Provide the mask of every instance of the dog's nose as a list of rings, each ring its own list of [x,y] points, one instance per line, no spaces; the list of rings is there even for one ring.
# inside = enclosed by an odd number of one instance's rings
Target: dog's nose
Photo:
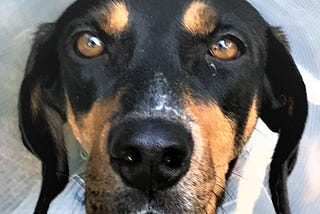
[[[110,157],[112,167],[120,176],[126,185],[145,191],[163,190],[177,183],[188,170],[190,164],[193,147],[193,141],[190,133],[183,125],[169,121],[160,119],[150,119],[148,120],[130,121],[122,124],[110,130],[109,139],[108,150]]]

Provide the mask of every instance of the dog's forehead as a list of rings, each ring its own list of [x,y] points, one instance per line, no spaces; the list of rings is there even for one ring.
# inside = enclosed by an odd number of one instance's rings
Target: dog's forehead
[[[125,0],[119,0],[117,1],[103,1],[95,7],[95,17],[102,28],[110,35],[120,33],[129,27],[134,28],[143,28],[144,32],[147,27],[149,31],[156,30],[157,32],[161,31],[167,31],[171,28],[176,28],[191,32],[193,34],[206,34],[213,31],[218,20],[224,22],[231,22],[234,24],[249,23],[247,22],[257,23],[257,20],[252,20],[258,18],[257,13],[246,1],[240,0],[227,0],[223,1],[219,0],[213,1],[187,0],[164,0],[160,1],[156,0],[137,0],[133,1]],[[223,18],[227,15],[228,19]]]
[[[203,9],[198,7],[200,5],[204,5],[211,9],[222,14],[228,12],[232,11],[233,13],[237,13],[244,10],[249,16],[253,9],[247,1],[243,0],[174,0],[176,1],[168,0],[161,0],[163,1],[155,0],[133,0],[135,1],[127,0],[120,0],[118,1],[107,1],[106,4],[115,3],[120,3],[124,4],[129,8],[130,12],[144,14],[142,15],[146,14],[152,19],[166,20],[175,19],[181,17],[192,7],[196,13],[200,13],[203,11],[198,9]]]
[[[158,1],[152,0],[148,1],[142,0],[136,0],[134,1],[108,1],[101,4],[95,10],[94,14],[99,24],[106,33],[111,35],[120,33],[130,27],[137,31],[142,30],[146,32],[151,32],[152,30],[161,31],[168,31],[168,28],[174,23],[181,23],[181,17],[184,12],[186,5],[191,4],[193,1],[172,1],[168,0]],[[189,19],[195,17],[197,12],[194,10],[193,14],[189,14]],[[200,3],[203,5],[208,5],[205,3]]]

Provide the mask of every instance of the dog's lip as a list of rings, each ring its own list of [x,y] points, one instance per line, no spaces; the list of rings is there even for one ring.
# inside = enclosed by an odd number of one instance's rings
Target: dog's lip
[[[159,204],[155,198],[161,199],[155,195],[153,195],[157,193],[144,192],[133,188],[129,188],[126,192],[126,197],[121,198],[121,204],[119,205],[121,208],[122,212],[130,214],[164,214],[165,212],[165,207],[163,207]],[[129,203],[126,202],[129,201]]]
[[[143,211],[138,211],[137,214],[160,214],[162,213],[155,210],[141,210]]]
[[[160,214],[165,213],[158,210],[154,209],[156,208],[154,207],[149,203],[148,203],[146,204],[142,207],[139,208],[141,209],[137,209],[134,211],[130,211],[127,213],[134,214]]]
[[[139,214],[161,214],[165,213],[160,210],[155,210],[158,209],[154,206],[157,206],[153,200],[152,200],[150,201],[148,202],[150,203],[145,204],[143,208],[139,211],[134,212],[134,213]]]

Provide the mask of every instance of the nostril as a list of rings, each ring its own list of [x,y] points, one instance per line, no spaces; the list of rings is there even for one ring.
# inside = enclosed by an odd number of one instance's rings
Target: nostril
[[[114,158],[117,159],[121,164],[130,165],[135,165],[141,162],[141,155],[138,149],[134,147],[126,147],[128,148],[123,148],[123,149],[119,151],[118,155]]]
[[[185,162],[186,154],[183,150],[176,148],[170,147],[172,148],[166,148],[163,153],[162,162],[164,165],[172,169],[177,169],[181,167],[182,167],[183,163]]]

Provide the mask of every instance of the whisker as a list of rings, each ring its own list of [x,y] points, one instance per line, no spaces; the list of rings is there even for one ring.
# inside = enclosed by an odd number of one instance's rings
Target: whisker
[[[245,179],[245,177],[244,177],[238,173],[232,171],[231,173],[236,176],[240,178]]]
[[[63,176],[70,178],[70,175],[67,174],[62,172],[56,172],[56,175]]]

